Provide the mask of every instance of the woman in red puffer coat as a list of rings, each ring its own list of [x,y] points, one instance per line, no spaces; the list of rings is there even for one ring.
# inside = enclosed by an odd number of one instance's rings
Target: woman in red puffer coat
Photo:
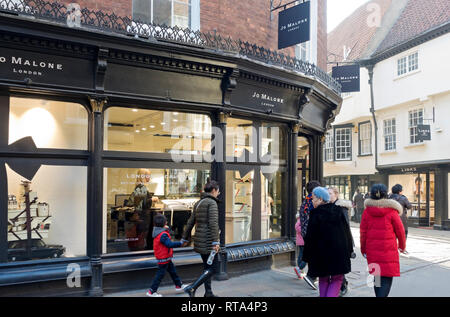
[[[393,278],[400,276],[399,252],[405,252],[406,242],[405,233],[401,219],[399,215],[403,210],[401,205],[396,201],[391,199],[387,199],[387,187],[382,184],[376,184],[371,188],[370,199],[365,200],[365,209],[361,220],[360,231],[361,252],[367,259],[370,274],[375,275],[375,291],[376,297],[387,297],[391,289]]]

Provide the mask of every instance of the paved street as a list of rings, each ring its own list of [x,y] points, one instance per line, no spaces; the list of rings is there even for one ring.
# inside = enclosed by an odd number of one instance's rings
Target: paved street
[[[404,296],[409,297],[445,297],[450,296],[450,232],[436,231],[421,229],[410,228],[407,244],[407,249],[410,257],[401,256],[401,277],[395,278],[390,295],[392,297]],[[298,279],[294,272],[292,267],[282,267],[260,272],[248,274],[223,281],[213,281],[213,288],[216,294],[222,297],[318,297],[318,291],[311,290],[304,281]],[[357,258],[352,261],[352,272],[347,275],[350,287],[347,297],[374,297],[373,288],[367,286],[368,277],[365,260],[359,251],[359,229],[357,224],[352,224],[352,231],[357,249]],[[146,290],[124,292],[106,295],[108,296],[135,297],[144,297]],[[160,287],[159,293],[165,296],[185,297],[185,293],[177,294],[172,286]],[[203,296],[203,286],[198,291],[198,296]]]

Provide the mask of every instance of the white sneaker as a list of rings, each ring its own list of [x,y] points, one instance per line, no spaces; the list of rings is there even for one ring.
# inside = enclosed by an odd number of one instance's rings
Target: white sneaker
[[[309,276],[308,278],[307,274],[303,279],[312,289],[317,290],[317,286],[315,285],[315,281],[311,280]]]
[[[156,292],[152,293],[151,290],[148,290],[146,294],[146,296],[151,297],[162,297],[162,295]]]
[[[188,285],[184,284],[182,284],[180,288],[180,286],[175,286],[176,291],[179,292],[183,291]]]

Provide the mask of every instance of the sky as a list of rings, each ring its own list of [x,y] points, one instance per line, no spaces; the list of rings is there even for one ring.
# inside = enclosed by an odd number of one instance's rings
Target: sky
[[[353,13],[357,8],[365,3],[371,2],[369,0],[327,0],[327,26],[328,32],[332,31],[341,22],[347,17]]]

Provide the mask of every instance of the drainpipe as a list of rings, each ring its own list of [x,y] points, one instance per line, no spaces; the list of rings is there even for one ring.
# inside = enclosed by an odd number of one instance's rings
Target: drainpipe
[[[368,69],[369,77],[370,92],[371,98],[371,104],[370,111],[372,114],[374,124],[375,132],[375,167],[378,172],[378,126],[375,114],[374,102],[373,81],[373,73],[374,65],[369,65],[365,67]]]

